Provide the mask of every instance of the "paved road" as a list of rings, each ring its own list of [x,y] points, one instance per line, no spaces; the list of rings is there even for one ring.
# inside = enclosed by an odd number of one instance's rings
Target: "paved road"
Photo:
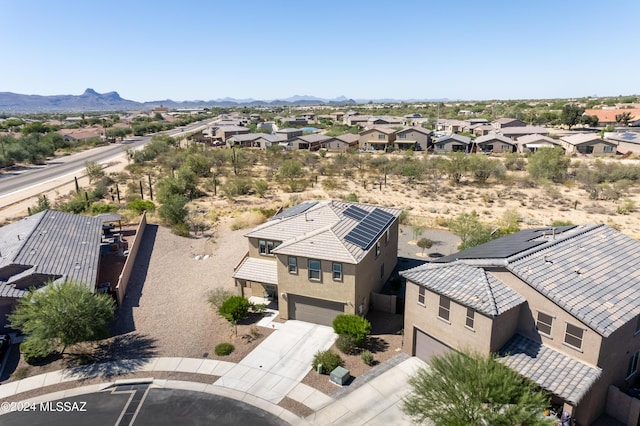
[[[113,144],[96,148],[73,155],[57,158],[46,163],[46,165],[29,171],[18,173],[8,173],[0,174],[0,202],[4,198],[34,187],[42,186],[44,192],[47,183],[67,176],[67,181],[71,183],[74,174],[79,174],[85,167],[85,162],[105,163],[124,156],[127,149],[140,149],[151,140],[151,136],[142,136],[140,139],[127,144]],[[176,136],[205,128],[209,121],[193,123],[181,130],[173,130],[160,133]]]
[[[198,392],[174,389],[149,388],[147,384],[118,386],[98,393],[87,394],[32,406],[36,411],[11,412],[2,416],[1,425],[6,426],[84,426],[88,425],[99,426],[129,426],[194,425],[251,425],[282,426],[288,424],[281,419],[265,411],[240,401],[216,395]]]

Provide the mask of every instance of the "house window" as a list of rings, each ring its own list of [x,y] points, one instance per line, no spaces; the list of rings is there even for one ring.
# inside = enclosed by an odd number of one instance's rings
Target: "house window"
[[[419,286],[418,303],[420,305],[425,306],[426,291],[425,287]]]
[[[472,308],[467,308],[466,319],[465,325],[470,329],[474,329],[475,312]]]
[[[571,324],[567,323],[564,341],[566,344],[577,349],[581,349],[582,342],[584,330],[581,328]]]
[[[297,274],[298,271],[297,266],[297,258],[295,257],[289,256],[288,259],[288,270],[290,274]]]
[[[389,242],[390,238],[390,229],[387,229],[385,235],[385,244],[386,246]]]
[[[613,152],[613,146],[609,145],[605,145],[603,148],[603,152],[607,152],[608,153]]]
[[[332,267],[333,275],[333,280],[336,281],[342,281],[342,264],[340,263],[333,263]]]
[[[537,330],[542,334],[547,336],[551,336],[553,317],[542,312],[538,312],[537,318],[536,325]]]
[[[310,280],[319,281],[321,280],[321,264],[320,260],[309,259],[308,268],[308,272],[309,278]]]
[[[384,263],[381,264],[380,273],[380,278],[382,279],[384,276]]]
[[[511,149],[510,145],[504,144],[502,146],[502,150],[503,152],[510,151],[511,151]]]
[[[378,139],[381,140],[385,140],[386,138],[384,134],[378,134]]]
[[[273,256],[272,252],[274,248],[278,247],[281,243],[280,242],[265,240],[259,240],[259,254],[265,256]]]
[[[437,146],[437,149],[444,149],[445,144],[441,143],[439,143],[435,146]]]
[[[439,309],[438,316],[442,319],[448,322],[449,321],[450,313],[450,301],[451,300],[446,297],[442,296],[440,296]]]
[[[630,360],[627,373],[627,378],[628,378],[637,372],[639,359],[640,357],[640,351],[634,354],[630,359]]]
[[[380,242],[379,240],[376,244],[376,250],[375,254],[377,258],[380,254]]]
[[[399,139],[406,139],[407,135],[405,134],[402,134],[398,135]]]

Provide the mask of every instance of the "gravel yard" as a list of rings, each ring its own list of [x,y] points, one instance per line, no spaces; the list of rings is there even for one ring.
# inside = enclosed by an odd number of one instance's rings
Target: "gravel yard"
[[[219,317],[207,300],[209,291],[220,286],[235,292],[232,276],[234,268],[247,251],[247,239],[242,236],[243,230],[231,231],[227,221],[223,220],[216,231],[215,240],[206,238],[192,239],[176,236],[169,229],[153,225],[148,225],[136,262],[124,303],[119,309],[114,334],[133,333],[151,338],[155,347],[155,355],[160,356],[200,357],[212,355],[215,344],[233,339],[233,330],[227,321]]]

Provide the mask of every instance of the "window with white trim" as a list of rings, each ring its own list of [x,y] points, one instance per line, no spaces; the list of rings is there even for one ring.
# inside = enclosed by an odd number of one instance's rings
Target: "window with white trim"
[[[551,336],[552,329],[553,317],[547,314],[538,311],[536,323],[536,329],[542,334],[547,336]]]
[[[613,152],[613,146],[609,145],[605,145],[603,148],[603,152]]]
[[[471,308],[467,308],[466,319],[465,323],[466,327],[473,330],[474,329],[475,315],[475,311]]]
[[[425,306],[426,292],[426,291],[425,287],[421,286],[419,286],[418,298],[418,302],[416,302],[420,305]]]
[[[297,274],[298,271],[297,266],[297,257],[289,256],[288,259],[288,272],[291,274]]]
[[[380,241],[378,240],[376,243],[375,252],[375,256],[378,257],[380,255],[381,249]]]
[[[640,357],[640,351],[634,354],[630,359],[627,374],[627,378],[628,378],[637,372],[638,368],[638,365]]]
[[[310,259],[309,258],[308,265],[308,276],[310,280],[316,281],[320,281],[321,279],[321,264],[320,260]]]
[[[584,329],[574,325],[567,323],[566,326],[566,330],[564,339],[564,343],[568,345],[577,349],[581,349],[583,337]]]
[[[335,261],[332,265],[332,269],[333,279],[335,281],[342,281],[343,277],[342,272],[342,264],[340,263],[335,263]]]
[[[449,321],[450,315],[450,299],[444,296],[440,296],[438,317],[439,316],[442,320]]]
[[[386,138],[387,137],[383,134],[378,134],[378,139],[381,140],[385,140]]]

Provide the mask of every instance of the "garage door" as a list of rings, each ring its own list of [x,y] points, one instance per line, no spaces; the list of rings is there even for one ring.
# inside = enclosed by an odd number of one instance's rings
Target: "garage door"
[[[344,313],[344,303],[336,302],[290,294],[289,295],[289,318],[323,325],[331,326],[334,318],[338,315]]]
[[[451,348],[418,329],[414,327],[414,355],[426,362],[429,363],[432,357],[438,355],[443,355],[450,351]]]

